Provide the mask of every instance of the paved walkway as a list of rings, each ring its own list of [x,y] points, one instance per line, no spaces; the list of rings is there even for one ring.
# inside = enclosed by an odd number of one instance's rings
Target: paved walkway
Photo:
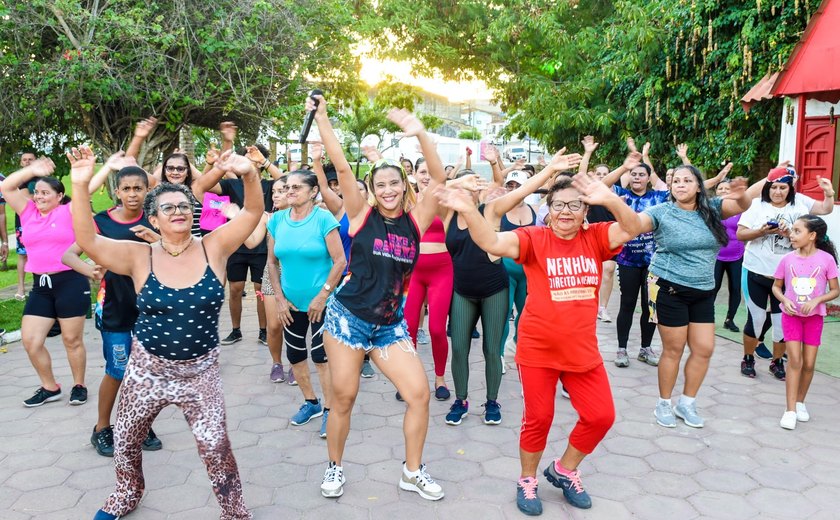
[[[766,361],[758,361],[759,376],[752,381],[739,375],[740,346],[720,339],[698,403],[707,427],[664,429],[654,423],[652,412],[656,399],[656,369],[634,361],[625,370],[614,367],[615,324],[599,324],[599,334],[616,401],[617,421],[607,438],[582,466],[583,480],[594,501],[591,511],[570,508],[559,491],[540,479],[546,518],[606,519],[777,518],[837,518],[840,507],[840,401],[840,381],[817,372],[808,401],[813,420],[790,432],[779,428],[785,386],[768,374]],[[403,405],[394,400],[394,388],[380,376],[362,382],[347,448],[345,495],[336,501],[320,497],[319,486],[326,461],[325,441],[318,437],[319,419],[298,428],[288,423],[303,398],[297,388],[268,382],[270,363],[266,348],[257,343],[253,293],[246,298],[245,341],[223,348],[222,361],[230,433],[244,483],[245,499],[257,519],[324,518],[363,519],[479,519],[522,518],[513,501],[518,473],[518,426],[522,407],[517,376],[511,362],[499,393],[504,419],[500,426],[485,426],[479,415],[484,398],[480,342],[473,342],[470,415],[459,428],[445,425],[443,419],[451,402],[431,401],[431,421],[425,455],[431,474],[443,484],[447,496],[436,504],[397,489],[403,446],[401,428]],[[90,322],[86,330],[90,400],[85,406],[69,407],[66,400],[30,410],[20,404],[39,384],[19,343],[0,357],[0,519],[89,520],[114,486],[113,460],[97,456],[88,441],[96,415],[96,391],[103,367],[100,338]],[[153,423],[165,449],[145,454],[146,496],[132,520],[218,518],[219,511],[191,435],[180,412],[171,406]],[[561,452],[576,416],[568,401],[558,396],[556,416],[542,467]],[[58,378],[67,388],[71,381],[61,343],[55,338],[48,340]],[[420,357],[431,367],[430,349],[423,345]],[[222,336],[229,331],[227,316],[223,316]]]

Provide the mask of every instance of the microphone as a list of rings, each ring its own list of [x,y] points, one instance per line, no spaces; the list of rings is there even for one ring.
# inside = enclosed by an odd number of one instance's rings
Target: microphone
[[[313,100],[315,104],[315,109],[307,113],[305,117],[300,136],[299,141],[302,144],[306,142],[313,122],[316,110],[319,104],[319,100],[318,100],[313,96],[318,95],[323,95],[322,91],[318,89],[313,89],[309,95]]]

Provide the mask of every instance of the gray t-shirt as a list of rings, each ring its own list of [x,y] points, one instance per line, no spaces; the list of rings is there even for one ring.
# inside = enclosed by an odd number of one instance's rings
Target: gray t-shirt
[[[671,282],[700,290],[713,290],[715,286],[713,273],[717,256],[721,246],[697,211],[689,211],[681,209],[671,201],[648,208],[643,212],[652,218],[656,248],[649,269],[652,274]],[[722,198],[709,199],[709,204],[717,220],[721,220]]]

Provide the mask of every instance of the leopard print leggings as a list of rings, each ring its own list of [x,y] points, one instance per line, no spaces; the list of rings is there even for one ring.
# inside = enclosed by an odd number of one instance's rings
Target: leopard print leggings
[[[118,516],[123,516],[135,509],[143,495],[145,485],[142,467],[142,443],[151,424],[162,409],[171,404],[178,406],[184,414],[195,436],[199,454],[205,465],[221,510],[221,520],[236,520],[253,518],[244,503],[240,477],[227,433],[225,408],[218,361],[218,348],[194,360],[176,361],[167,360],[151,354],[135,340],[121,389],[114,432],[114,458],[116,473],[116,488],[106,501],[103,511]]]

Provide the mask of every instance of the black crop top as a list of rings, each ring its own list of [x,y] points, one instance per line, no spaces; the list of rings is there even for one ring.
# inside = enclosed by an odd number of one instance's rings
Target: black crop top
[[[454,278],[454,290],[464,297],[478,299],[489,297],[508,287],[509,282],[507,272],[500,259],[492,263],[486,252],[479,248],[472,239],[467,229],[459,229],[457,222],[458,213],[453,213],[446,235],[446,247],[452,257]],[[484,207],[480,206],[479,211],[483,214]]]
[[[377,209],[371,207],[359,231],[353,236],[347,277],[337,291],[335,296],[339,302],[356,316],[370,323],[381,325],[389,325],[403,320],[403,308],[411,274],[418,259],[420,238],[419,228],[411,215],[405,212],[395,218],[384,217]]]

